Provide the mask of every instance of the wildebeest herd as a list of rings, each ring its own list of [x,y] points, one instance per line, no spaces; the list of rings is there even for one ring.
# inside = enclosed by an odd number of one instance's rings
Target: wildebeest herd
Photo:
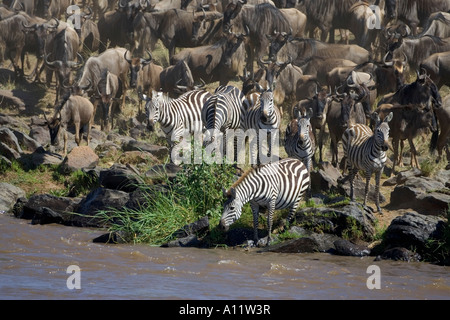
[[[44,70],[47,87],[53,84],[53,72],[56,85],[55,115],[48,120],[50,129],[54,131],[72,121],[78,128],[85,124],[92,125],[97,106],[102,113],[101,130],[111,130],[111,109],[116,105],[120,111],[129,91],[135,91],[144,103],[149,128],[159,122],[172,148],[186,128],[190,131],[212,129],[225,133],[227,129],[255,129],[280,130],[284,136],[283,142],[287,155],[305,162],[307,170],[312,169],[317,149],[319,161],[324,161],[322,149],[324,132],[329,133],[332,165],[339,166],[338,147],[341,140],[351,183],[357,170],[364,170],[368,179],[375,171],[378,189],[380,173],[386,163],[387,137],[392,138],[393,166],[401,165],[404,141],[409,140],[412,166],[419,166],[413,139],[419,135],[431,135],[431,148],[437,149],[439,162],[444,149],[448,150],[450,98],[439,95],[443,86],[450,86],[450,0],[110,0],[4,0],[0,10],[0,47],[4,65],[10,62],[18,79],[41,82]],[[169,66],[159,66],[151,54],[160,43],[168,50]],[[36,56],[36,64],[29,75],[23,74],[26,54]],[[243,85],[239,88],[228,84],[230,80]],[[212,93],[204,89],[205,85],[215,86]],[[237,191],[229,189],[226,194],[230,197]],[[289,119],[285,129],[281,117]],[[209,143],[215,139],[215,135],[208,135]],[[309,181],[301,186],[309,189]]]

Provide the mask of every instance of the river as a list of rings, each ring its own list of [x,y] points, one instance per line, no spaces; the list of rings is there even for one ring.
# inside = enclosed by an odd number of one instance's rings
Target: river
[[[335,256],[323,253],[309,254],[291,254],[261,253],[230,248],[226,249],[164,248],[141,245],[109,245],[93,243],[93,239],[104,232],[98,230],[54,225],[31,225],[30,221],[17,219],[0,213],[0,299],[302,299],[450,299],[450,267],[437,266],[426,263],[412,263],[388,261],[374,261],[373,257],[360,258]],[[379,284],[379,288],[368,289],[368,277],[372,285]],[[377,270],[367,269],[373,264]],[[68,266],[76,266],[74,271]]]

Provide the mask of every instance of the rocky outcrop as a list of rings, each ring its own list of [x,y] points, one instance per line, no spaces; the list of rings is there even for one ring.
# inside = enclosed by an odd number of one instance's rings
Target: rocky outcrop
[[[77,146],[69,152],[64,160],[61,165],[61,169],[65,172],[74,172],[78,170],[85,169],[95,168],[99,161],[98,155],[94,152],[92,148],[88,146]]]
[[[25,197],[25,191],[15,186],[8,183],[0,183],[0,214],[10,212],[13,208],[18,199],[22,197]]]

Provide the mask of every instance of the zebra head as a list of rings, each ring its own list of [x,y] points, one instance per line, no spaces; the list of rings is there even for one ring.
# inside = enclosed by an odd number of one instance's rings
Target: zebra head
[[[161,102],[162,92],[159,92],[153,91],[151,99],[147,99],[147,101],[145,107],[147,121],[147,128],[151,131],[155,130],[154,129],[154,125],[160,120],[160,112]]]
[[[374,111],[373,117],[375,117],[376,124],[375,131],[375,144],[380,147],[382,151],[387,151],[389,146],[388,140],[389,138],[389,131],[390,129],[388,123],[392,120],[393,116],[393,113],[391,112],[381,121],[377,113],[375,112]]]
[[[227,191],[224,190],[224,195],[228,198],[224,205],[224,208],[219,225],[222,230],[227,231],[230,225],[234,223],[241,216],[243,204],[239,197],[236,197],[236,192],[235,188],[231,188]]]
[[[309,109],[308,113],[300,118],[298,120],[298,128],[299,142],[301,146],[307,144],[310,138],[309,134],[312,130],[310,120],[312,112],[312,109]]]
[[[274,100],[273,93],[271,89],[262,92],[260,96],[260,101],[261,119],[263,123],[265,123],[269,122],[274,115],[275,111],[274,106]]]

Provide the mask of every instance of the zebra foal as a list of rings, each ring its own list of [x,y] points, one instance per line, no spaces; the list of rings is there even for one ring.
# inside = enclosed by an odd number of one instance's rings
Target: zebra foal
[[[357,124],[353,125],[346,130],[342,137],[344,153],[346,157],[346,163],[349,173],[348,177],[350,181],[350,196],[352,201],[354,201],[353,182],[355,176],[359,170],[364,170],[366,179],[364,202],[364,206],[366,205],[369,189],[369,184],[372,173],[375,173],[376,186],[375,190],[376,194],[376,206],[378,212],[382,212],[379,202],[379,191],[381,174],[386,162],[387,157],[385,152],[388,150],[389,128],[388,122],[392,120],[393,115],[392,112],[381,121],[378,114],[374,113],[376,124],[374,133],[368,126],[361,124]]]
[[[310,184],[310,178],[309,173],[304,164],[298,159],[287,158],[282,160],[251,169],[238,179],[228,190],[224,190],[224,195],[228,198],[224,205],[224,208],[219,227],[227,231],[230,225],[240,218],[244,204],[249,202],[253,213],[254,237],[255,244],[258,244],[258,220],[260,207],[264,207],[268,209],[268,236],[267,245],[271,240],[271,234],[274,211],[286,208],[290,209],[287,220],[290,221],[293,217],[302,197],[308,189]]]
[[[270,138],[268,140],[268,155],[270,159],[272,156],[272,140],[278,138],[278,133],[281,123],[281,113],[277,106],[275,106],[273,92],[270,88],[262,91],[256,101],[248,102],[249,106],[246,110],[244,124],[245,130],[254,129],[257,135],[257,154],[256,159],[258,164],[261,163],[260,152],[263,146],[259,144],[263,141],[259,135],[261,129],[266,130]],[[251,158],[255,159],[254,154]]]
[[[310,120],[312,113],[311,108],[308,113],[304,112],[299,113],[299,117],[293,119],[286,129],[284,145],[285,145],[285,151],[289,157],[296,158],[302,161],[305,165],[307,169],[311,172],[315,150],[315,138]]]

